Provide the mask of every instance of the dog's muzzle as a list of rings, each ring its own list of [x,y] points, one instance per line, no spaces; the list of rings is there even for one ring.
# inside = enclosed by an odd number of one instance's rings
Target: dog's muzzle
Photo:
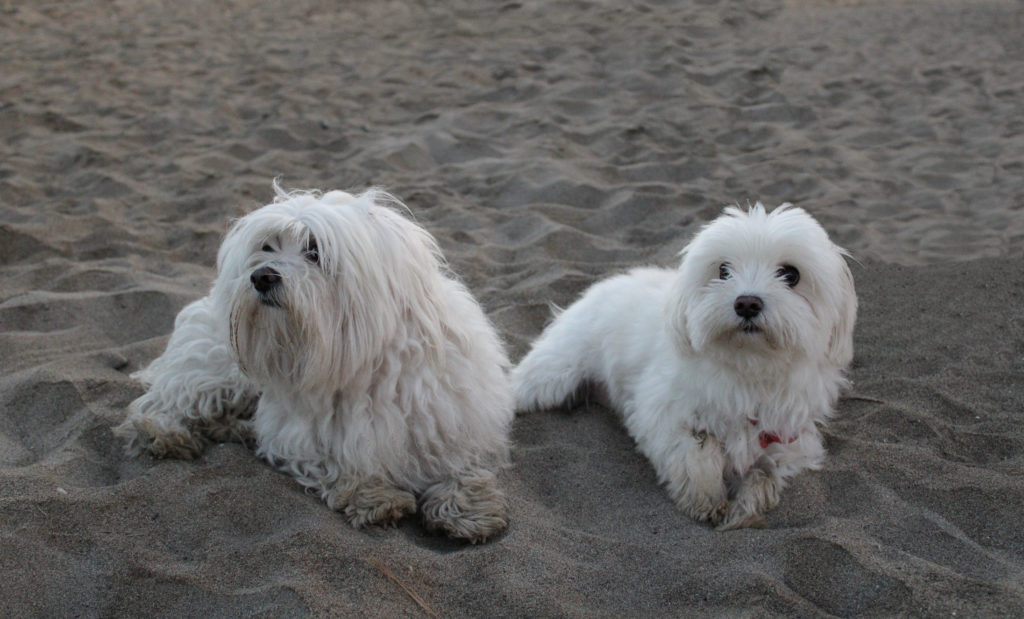
[[[250,280],[254,288],[260,295],[260,300],[263,304],[279,308],[280,304],[275,293],[281,285],[282,281],[282,276],[278,271],[268,266],[262,266],[251,273]]]
[[[761,330],[753,321],[760,315],[764,308],[764,301],[759,297],[751,295],[743,295],[736,298],[734,302],[734,310],[737,315],[743,319],[742,330],[747,333],[755,333]]]

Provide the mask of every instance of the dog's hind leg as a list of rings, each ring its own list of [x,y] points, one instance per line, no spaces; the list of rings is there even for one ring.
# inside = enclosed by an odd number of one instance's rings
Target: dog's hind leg
[[[147,391],[130,404],[128,418],[115,429],[115,433],[127,440],[129,453],[137,454],[147,450],[152,456],[188,459],[196,457],[210,440],[247,439],[247,425],[242,421],[252,415],[259,395],[241,373],[231,354],[225,333],[226,319],[215,312],[213,300],[207,297],[190,304],[176,318],[174,331],[163,354],[133,376],[147,387]]]

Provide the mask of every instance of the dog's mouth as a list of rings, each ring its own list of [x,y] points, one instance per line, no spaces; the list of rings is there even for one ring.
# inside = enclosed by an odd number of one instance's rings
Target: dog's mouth
[[[279,299],[275,295],[271,294],[264,294],[260,293],[262,294],[258,294],[258,301],[261,306],[279,309],[283,307],[283,306]]]
[[[759,326],[751,321],[747,320],[740,325],[739,330],[746,334],[759,334],[763,332],[763,329]]]

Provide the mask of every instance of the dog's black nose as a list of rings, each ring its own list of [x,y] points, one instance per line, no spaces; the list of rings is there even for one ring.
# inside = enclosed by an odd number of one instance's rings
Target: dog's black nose
[[[257,269],[251,274],[250,279],[255,289],[261,293],[266,293],[281,283],[281,276],[279,272],[269,266],[264,266]]]
[[[737,315],[745,319],[750,319],[754,318],[760,314],[764,307],[763,301],[760,297],[749,295],[744,295],[736,298],[734,305],[734,309]]]

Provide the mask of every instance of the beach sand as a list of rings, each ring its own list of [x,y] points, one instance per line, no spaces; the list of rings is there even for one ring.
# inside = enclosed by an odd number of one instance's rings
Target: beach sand
[[[0,2],[0,616],[353,616],[1024,615],[1024,207],[1024,6],[1012,0],[660,2],[530,0],[421,2],[79,0],[69,3]],[[352,530],[318,500],[237,444],[213,446],[196,462],[128,459],[111,431],[141,389],[128,375],[161,353],[179,308],[204,294],[212,278],[215,253],[229,220],[272,199],[272,178],[291,188],[386,188],[405,200],[485,307],[518,360],[549,318],[549,303],[565,305],[597,278],[640,264],[672,265],[688,237],[730,203],[791,201],[810,211],[851,254],[860,302],[851,390],[826,432],[829,456],[822,470],[797,477],[762,529],[718,533],[678,513],[613,413],[598,406],[522,415],[514,423],[514,467],[503,476],[513,515],[508,533],[486,545],[468,546],[430,535],[413,519],[394,529]]]

